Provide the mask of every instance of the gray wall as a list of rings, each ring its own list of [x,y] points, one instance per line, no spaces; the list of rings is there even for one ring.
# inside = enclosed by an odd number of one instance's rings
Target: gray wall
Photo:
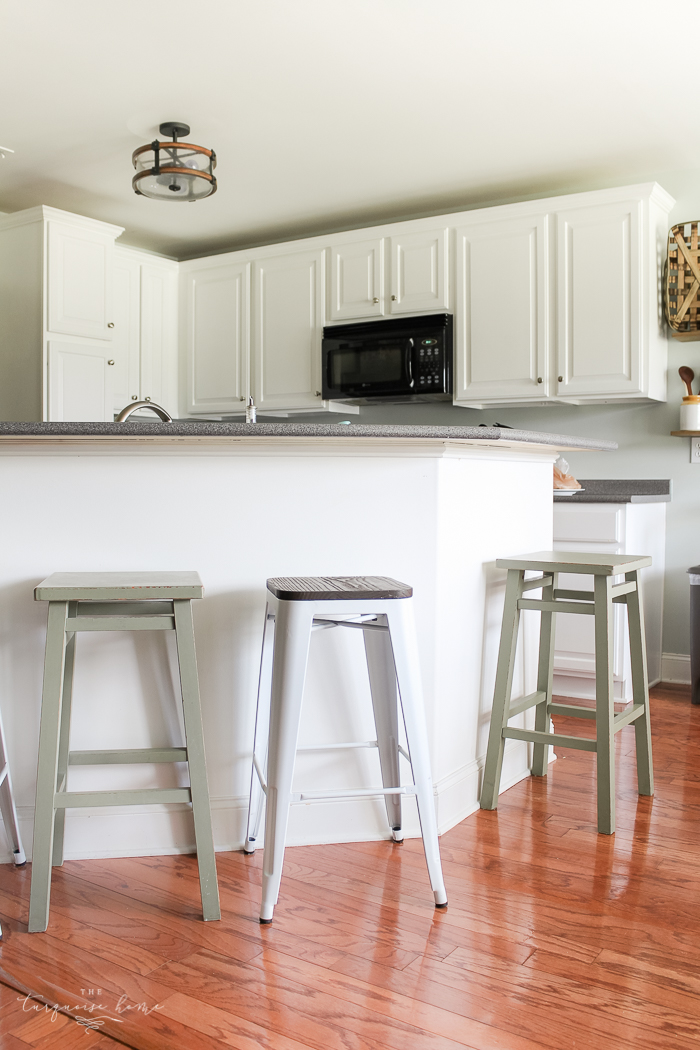
[[[672,478],[672,502],[668,504],[663,652],[687,654],[689,650],[688,567],[700,563],[700,465],[690,465],[689,439],[670,437],[670,431],[679,428],[679,405],[684,389],[676,372],[681,364],[691,365],[700,379],[700,342],[682,343],[669,339],[668,403],[583,406],[552,406],[535,408],[471,410],[446,405],[424,406],[384,406],[362,409],[360,415],[346,417],[356,422],[474,425],[496,421],[520,428],[615,440],[620,449],[612,453],[571,453],[566,455],[575,476],[586,478]],[[628,183],[656,180],[679,201],[670,215],[670,224],[700,218],[700,174],[696,171],[641,173],[628,179]],[[561,192],[602,188],[606,183],[562,187]]]

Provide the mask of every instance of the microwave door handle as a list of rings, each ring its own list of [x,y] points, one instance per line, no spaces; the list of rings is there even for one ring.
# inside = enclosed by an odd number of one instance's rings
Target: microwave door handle
[[[406,356],[407,374],[409,387],[414,388],[415,382],[413,372],[414,356],[416,355],[417,351],[413,338],[409,338],[407,342],[406,351]]]

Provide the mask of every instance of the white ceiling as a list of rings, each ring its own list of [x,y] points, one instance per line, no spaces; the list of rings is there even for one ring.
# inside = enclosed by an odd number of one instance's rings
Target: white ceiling
[[[700,35],[700,4],[695,0],[679,0],[670,8],[656,0],[305,0],[29,0],[0,0],[0,143],[17,151],[0,164],[0,210],[10,212],[43,203],[126,226],[122,241],[180,258],[373,222],[555,192],[643,180],[663,169],[700,169],[700,138],[697,134],[694,46]],[[159,122],[174,119],[191,124],[190,140],[217,150],[219,191],[193,208],[136,197],[131,189],[133,148],[154,138]]]

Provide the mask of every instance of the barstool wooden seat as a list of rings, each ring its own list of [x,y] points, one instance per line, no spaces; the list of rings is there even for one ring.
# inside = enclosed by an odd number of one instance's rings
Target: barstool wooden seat
[[[412,602],[412,587],[386,577],[269,578],[256,722],[246,852],[255,852],[262,818],[263,804],[267,799],[260,923],[271,923],[280,886],[290,801],[384,795],[392,838],[402,842],[401,794],[416,794],[428,872],[436,906],[445,908],[447,900],[442,874]],[[337,627],[363,631],[377,737],[377,741],[332,745],[336,748],[363,746],[378,747],[383,788],[291,793],[311,631]],[[401,754],[411,765],[414,783],[402,786],[399,766]],[[407,751],[399,742],[397,686],[405,724]],[[268,744],[267,760],[260,752],[265,740]]]
[[[52,574],[35,589],[35,600],[49,602],[40,735],[29,918],[29,932],[41,932],[47,929],[49,915],[51,868],[63,864],[65,808],[188,802],[192,807],[204,920],[220,919],[220,913],[200,705],[191,600],[203,597],[203,586],[197,572],[72,572]],[[68,751],[76,635],[82,631],[115,631],[174,630],[176,638],[186,745],[179,747],[84,751]],[[73,792],[66,790],[69,766],[187,762],[191,786],[179,788]]]
[[[480,804],[482,809],[494,810],[497,806],[505,739],[510,738],[534,743],[532,775],[543,776],[547,771],[549,745],[557,745],[596,752],[597,760],[597,798],[598,832],[611,835],[615,829],[614,735],[627,724],[635,722],[636,758],[639,795],[653,796],[653,779],[646,656],[642,608],[639,591],[639,571],[652,563],[649,556],[544,551],[496,561],[497,566],[508,570],[502,628],[488,746]],[[561,613],[595,615],[596,708],[552,702],[554,639],[554,616]],[[518,700],[510,700],[521,609],[541,612],[537,691]],[[617,602],[627,605],[633,693],[633,703],[623,712],[615,714],[612,677],[613,607]],[[552,714],[596,719],[596,739],[567,736],[547,731]],[[594,591],[567,590],[558,588],[558,573],[594,575]],[[509,728],[509,719],[532,707],[536,707],[535,730]],[[524,592],[542,589],[542,599],[524,598]],[[525,571],[536,571],[542,575],[525,580]],[[625,574],[625,583],[615,583],[613,577]]]

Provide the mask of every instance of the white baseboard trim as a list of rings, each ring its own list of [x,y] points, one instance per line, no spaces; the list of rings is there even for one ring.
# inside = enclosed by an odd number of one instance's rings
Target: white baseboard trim
[[[670,683],[691,685],[690,656],[685,654],[663,653],[662,658],[661,681]]]

